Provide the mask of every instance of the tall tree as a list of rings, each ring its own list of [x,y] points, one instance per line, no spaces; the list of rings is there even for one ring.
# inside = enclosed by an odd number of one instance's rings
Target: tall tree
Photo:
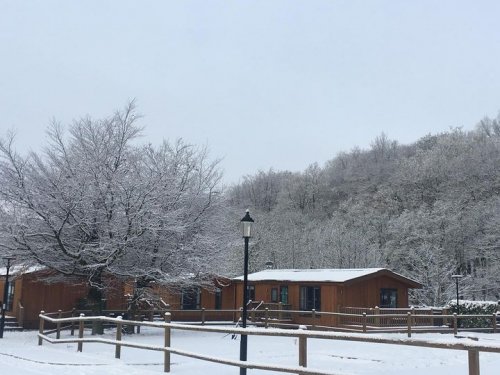
[[[2,223],[4,245],[22,257],[43,265],[63,275],[75,275],[87,278],[90,286],[89,298],[101,300],[104,273],[147,281],[187,283],[203,282],[199,275],[216,270],[220,261],[218,241],[221,231],[216,223],[220,221],[223,198],[217,161],[209,161],[207,150],[178,141],[172,144],[165,141],[158,147],[138,145],[134,142],[141,133],[134,105],[132,102],[123,110],[108,118],[97,120],[87,117],[74,122],[69,128],[69,135],[64,134],[62,127],[55,122],[49,129],[49,142],[43,154],[33,152],[24,157],[14,151],[12,136],[0,143],[0,195],[4,212],[8,219]]]

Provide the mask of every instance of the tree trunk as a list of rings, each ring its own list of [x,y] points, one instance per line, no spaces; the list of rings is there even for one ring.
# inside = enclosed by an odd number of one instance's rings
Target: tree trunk
[[[92,311],[92,316],[99,316],[103,315],[104,305],[102,275],[100,271],[99,273],[93,276],[90,281],[90,287],[88,293],[88,302],[89,306]],[[103,334],[104,329],[102,322],[94,321],[92,328],[92,334]]]

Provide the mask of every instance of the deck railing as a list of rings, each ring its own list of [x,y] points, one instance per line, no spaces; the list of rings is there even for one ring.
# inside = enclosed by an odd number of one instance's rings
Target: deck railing
[[[322,370],[307,369],[308,361],[307,340],[314,339],[339,340],[424,347],[440,349],[447,349],[467,351],[468,355],[469,375],[479,375],[480,371],[479,352],[500,353],[500,344],[494,343],[487,345],[474,341],[458,342],[443,342],[414,339],[390,338],[350,333],[343,333],[319,331],[293,330],[288,329],[278,330],[270,330],[253,328],[232,328],[197,326],[182,324],[174,324],[170,322],[171,316],[169,312],[165,313],[165,322],[134,321],[100,316],[86,317],[83,313],[79,317],[59,318],[53,318],[54,315],[61,316],[60,312],[47,314],[42,311],[39,316],[40,320],[39,325],[38,344],[42,345],[44,340],[53,343],[78,343],[78,351],[83,351],[83,344],[92,342],[115,345],[115,357],[120,359],[122,346],[149,350],[160,351],[164,352],[164,372],[170,372],[170,354],[175,354],[242,368],[256,369],[301,374],[334,375],[335,373]],[[298,355],[299,362],[297,367],[241,361],[225,358],[219,358],[174,348],[171,339],[171,330],[186,330],[190,331],[235,334],[288,337],[296,338],[299,344]],[[122,340],[122,328],[124,324],[130,325],[153,327],[164,330],[164,341],[156,345],[147,345],[135,342]],[[96,321],[115,325],[116,335],[114,340],[95,337],[84,337],[85,329],[85,323],[91,323]],[[74,325],[78,325],[78,338],[60,338],[61,327]],[[47,322],[59,327],[55,338],[49,336],[50,333],[45,330],[45,322]]]
[[[342,331],[365,332],[407,332],[410,338],[412,332],[452,332],[456,335],[460,331],[477,331],[492,332],[496,333],[499,327],[496,314],[486,315],[473,315],[467,314],[459,315],[455,314],[440,315],[440,319],[450,323],[446,325],[440,325],[426,324],[436,319],[435,315],[413,314],[410,310],[405,314],[375,314],[367,315],[366,313],[356,314],[317,311],[287,310],[287,313],[293,316],[298,315],[302,317],[307,317],[311,323],[306,325],[309,327]],[[342,322],[338,325],[334,324],[330,325],[322,325],[318,318],[329,317],[331,322],[336,320]],[[284,326],[287,324],[280,322],[275,322],[271,319],[264,319],[266,327],[270,325]],[[461,327],[463,321],[474,322],[482,322],[475,326]],[[266,309],[266,316],[280,311]],[[351,323],[348,325],[344,324],[347,319]],[[294,327],[298,324],[292,324]]]
[[[342,318],[340,324],[347,326],[352,325],[358,325],[363,323],[361,316],[366,313],[369,326],[384,327],[395,327],[406,324],[405,316],[411,312],[413,319],[412,326],[441,326],[451,324],[447,317],[449,314],[449,310],[445,309],[417,308],[379,308],[341,307],[338,312],[349,314]]]

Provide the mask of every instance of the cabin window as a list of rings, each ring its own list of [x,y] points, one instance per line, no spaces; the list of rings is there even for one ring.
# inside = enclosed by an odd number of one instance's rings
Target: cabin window
[[[248,302],[249,301],[255,301],[255,286],[253,285],[249,285],[247,288],[247,295],[248,299],[247,304]]]
[[[320,287],[314,286],[300,286],[300,310],[309,311],[314,309],[318,311],[321,309],[321,291]]]
[[[193,288],[191,289],[187,289],[182,291],[181,302],[181,306],[183,310],[192,310],[199,309],[200,307],[200,289],[198,288]]]
[[[275,302],[274,303],[278,302],[278,288],[271,288],[271,302]]]
[[[215,293],[215,302],[214,307],[216,310],[220,310],[222,307],[222,289],[218,288],[216,288]]]
[[[280,302],[284,304],[288,304],[288,286],[281,286],[280,289]]]
[[[380,307],[385,308],[396,308],[397,306],[397,289],[383,288],[382,288],[380,292]]]
[[[6,311],[12,311],[13,307],[13,303],[15,287],[15,283],[13,282],[9,282],[8,285],[8,291],[6,303]]]

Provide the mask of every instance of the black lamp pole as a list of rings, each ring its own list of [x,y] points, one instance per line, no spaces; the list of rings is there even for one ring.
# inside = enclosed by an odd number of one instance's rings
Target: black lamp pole
[[[2,310],[0,324],[0,338],[4,338],[3,337],[5,322],[5,314],[7,306],[8,293],[9,283],[9,278],[10,262],[13,258],[8,257],[7,258],[3,258],[7,260],[6,274],[4,288],[4,293],[2,306]]]
[[[460,313],[459,298],[459,280],[464,276],[459,274],[458,274],[450,276],[455,280],[456,284],[456,295],[457,311],[457,315],[461,314]]]
[[[246,329],[247,317],[248,289],[248,255],[249,239],[251,236],[251,228],[254,221],[249,214],[249,210],[246,210],[246,214],[241,221],[242,228],[244,241],[245,244],[244,249],[244,272],[243,289],[242,322],[242,327]],[[240,361],[247,361],[247,335],[242,334],[240,344]],[[246,375],[247,369],[243,367],[240,367],[240,375]]]

